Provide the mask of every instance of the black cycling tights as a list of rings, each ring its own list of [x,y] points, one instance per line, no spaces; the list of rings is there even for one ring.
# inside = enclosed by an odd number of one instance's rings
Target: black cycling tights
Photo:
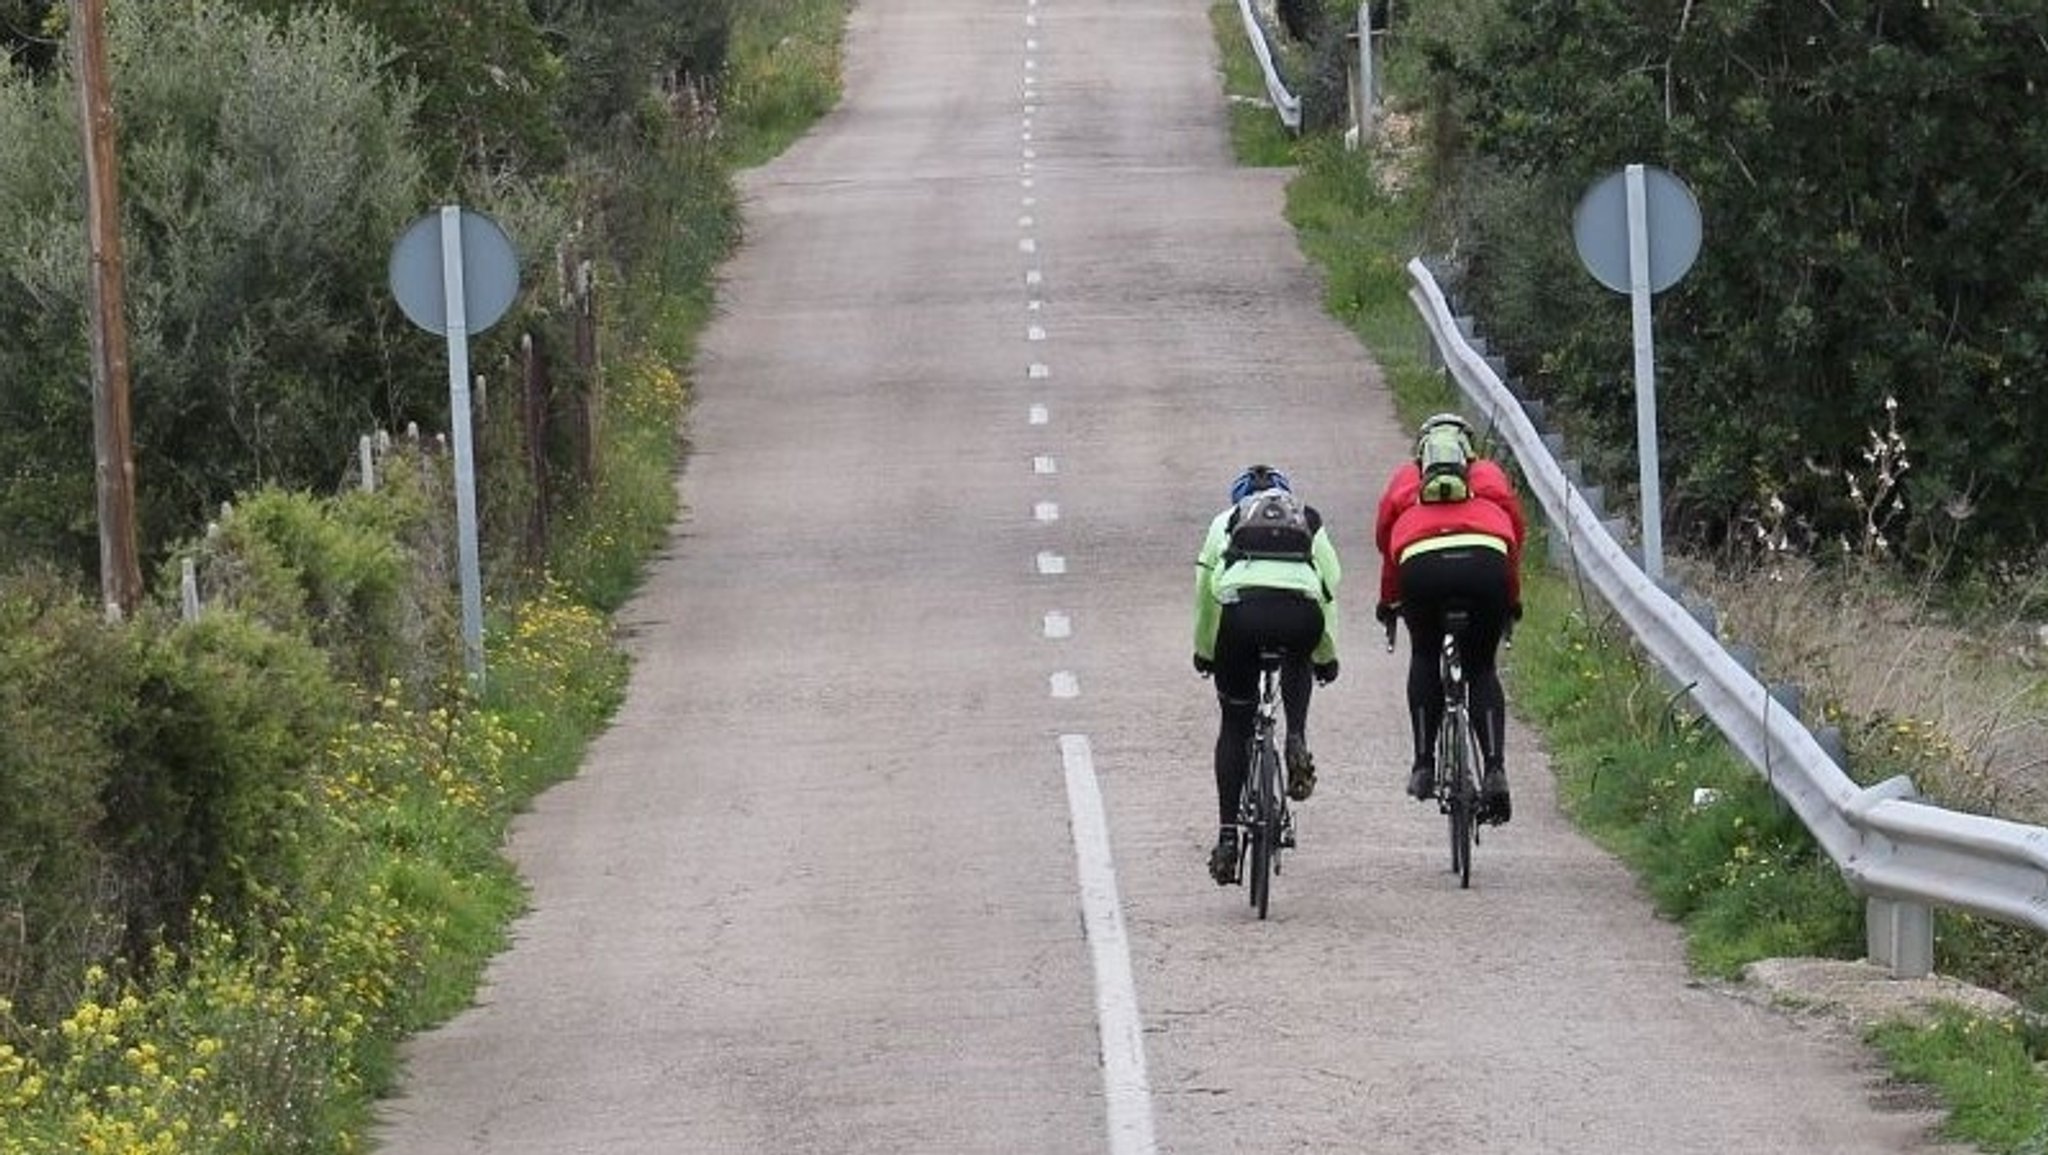
[[[1221,826],[1236,823],[1238,801],[1249,766],[1249,744],[1254,732],[1259,680],[1259,653],[1262,646],[1286,649],[1291,657],[1281,668],[1282,702],[1288,733],[1305,735],[1313,684],[1310,655],[1324,632],[1323,608],[1309,597],[1275,592],[1262,596],[1248,590],[1246,599],[1223,606],[1215,650],[1215,679],[1221,714],[1214,761]]]
[[[1401,616],[1412,643],[1406,695],[1418,762],[1433,760],[1443,709],[1439,664],[1443,608],[1450,603],[1463,603],[1469,614],[1467,630],[1459,637],[1460,652],[1467,675],[1475,729],[1485,767],[1501,766],[1504,760],[1505,703],[1495,660],[1509,610],[1508,561],[1502,552],[1481,547],[1440,550],[1417,555],[1400,564]]]

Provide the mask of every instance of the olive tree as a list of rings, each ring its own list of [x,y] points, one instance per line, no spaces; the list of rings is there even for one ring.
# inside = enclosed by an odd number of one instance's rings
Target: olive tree
[[[410,89],[385,83],[379,44],[356,24],[321,11],[274,23],[220,2],[120,5],[112,12],[109,47],[119,125],[135,448],[141,523],[146,550],[192,529],[210,507],[253,482],[330,483],[345,464],[351,435],[431,406],[433,369],[392,363],[380,334],[395,325],[383,274],[390,242],[418,208],[422,167],[408,139],[417,102]],[[94,555],[81,165],[72,81],[62,71],[52,79],[0,78],[0,334],[0,499],[0,542],[86,561]]]

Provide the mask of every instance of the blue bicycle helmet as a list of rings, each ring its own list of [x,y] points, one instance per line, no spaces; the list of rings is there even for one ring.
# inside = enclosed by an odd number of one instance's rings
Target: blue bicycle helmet
[[[1275,487],[1291,493],[1291,484],[1284,473],[1268,465],[1259,464],[1248,467],[1233,482],[1230,492],[1230,503],[1236,504],[1252,493]]]

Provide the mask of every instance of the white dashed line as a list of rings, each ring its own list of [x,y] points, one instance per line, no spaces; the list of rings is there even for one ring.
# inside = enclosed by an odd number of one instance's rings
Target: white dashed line
[[[1059,520],[1060,513],[1058,504],[1053,502],[1038,502],[1034,507],[1034,518],[1041,523],[1049,523]]]
[[[1071,621],[1067,614],[1057,611],[1047,611],[1043,618],[1043,632],[1045,638],[1054,640],[1065,639],[1071,636],[1072,630]]]
[[[1028,286],[1039,286],[1042,282],[1042,272],[1036,268],[1025,272],[1025,284]]]
[[[1041,475],[1053,475],[1057,473],[1057,465],[1054,457],[1047,455],[1042,455],[1034,457],[1034,473]]]
[[[1074,674],[1068,671],[1059,671],[1052,674],[1049,679],[1051,696],[1055,699],[1073,699],[1079,697],[1080,691],[1078,680]]]
[[[1050,367],[1042,363],[1034,363],[1029,366],[1027,373],[1028,378],[1036,380],[1046,379],[1050,377]]]
[[[1067,572],[1065,558],[1061,555],[1047,551],[1038,553],[1036,560],[1037,570],[1041,575],[1050,576],[1062,575]]]
[[[1027,340],[1035,342],[1041,342],[1046,340],[1046,331],[1040,326],[1032,325],[1027,330]]]
[[[1049,411],[1045,405],[1033,404],[1028,411],[1028,423],[1035,426],[1045,426],[1049,421]]]

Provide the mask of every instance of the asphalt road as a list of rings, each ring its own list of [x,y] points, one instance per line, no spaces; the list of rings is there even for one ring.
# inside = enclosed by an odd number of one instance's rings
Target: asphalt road
[[[1929,1151],[1929,1116],[1889,1104],[1877,1071],[1849,1040],[1688,980],[1677,931],[1657,920],[1625,871],[1558,816],[1537,739],[1510,733],[1518,817],[1482,843],[1470,892],[1449,875],[1442,819],[1403,798],[1402,665],[1377,645],[1369,519],[1380,482],[1407,446],[1368,350],[1329,319],[1281,212],[1284,175],[1232,166],[1204,0],[861,0],[852,15],[844,105],[747,184],[747,234],[701,354],[675,541],[626,615],[637,663],[628,700],[577,778],[543,797],[512,839],[535,900],[473,1010],[417,1041],[377,1139],[393,1155],[733,1152],[1362,1152],[1782,1155]],[[1255,459],[1281,465],[1325,515],[1345,561],[1343,679],[1318,694],[1310,732],[1323,772],[1266,923],[1203,873],[1212,824],[1213,695],[1188,667],[1192,555],[1232,476]]]

